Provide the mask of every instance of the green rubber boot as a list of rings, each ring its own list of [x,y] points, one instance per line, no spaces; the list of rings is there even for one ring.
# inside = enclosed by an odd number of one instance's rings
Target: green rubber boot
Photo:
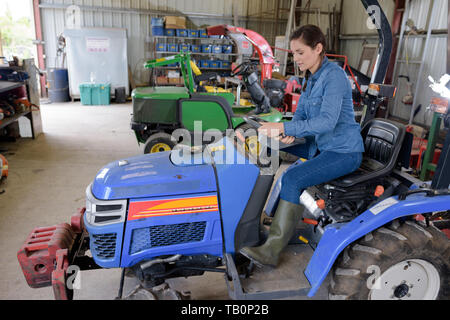
[[[281,252],[288,243],[293,234],[298,223],[302,216],[305,207],[300,204],[296,204],[280,199],[279,203],[272,222],[267,240],[263,245],[256,247],[245,247],[240,250],[240,253],[254,262],[257,266],[268,265],[275,267],[278,263],[279,257]]]

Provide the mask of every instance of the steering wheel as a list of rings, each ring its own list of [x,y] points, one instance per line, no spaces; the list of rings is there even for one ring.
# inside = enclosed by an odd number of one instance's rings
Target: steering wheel
[[[256,129],[257,129],[263,125],[257,121],[252,119],[252,118],[245,116],[243,118],[244,121]],[[261,121],[265,122],[266,121],[261,119]]]
[[[298,138],[296,137],[294,141],[290,144],[287,144],[280,141],[272,138],[268,138],[266,143],[268,147],[275,150],[279,150],[290,147],[296,145],[303,144],[306,142],[305,138]],[[259,122],[253,119],[246,116],[242,117],[246,123],[247,123],[256,129],[257,129],[263,125]],[[261,119],[261,121],[265,121],[263,120]]]
[[[244,61],[244,62],[235,67],[231,72],[230,76],[232,77],[240,75],[246,74],[249,69],[250,69],[251,65],[252,64],[247,61]]]

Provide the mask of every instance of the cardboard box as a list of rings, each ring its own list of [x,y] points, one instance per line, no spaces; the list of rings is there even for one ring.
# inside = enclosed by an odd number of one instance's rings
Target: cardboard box
[[[167,77],[170,78],[180,78],[180,72],[172,70],[171,70],[169,71],[168,72]]]
[[[164,76],[158,76],[156,80],[156,82],[158,85],[167,84],[168,84],[168,78]]]
[[[178,77],[176,78],[168,78],[168,83],[171,84],[181,84],[182,82],[182,78]]]
[[[166,29],[186,29],[186,19],[185,17],[173,16],[166,16],[165,19],[165,25]]]

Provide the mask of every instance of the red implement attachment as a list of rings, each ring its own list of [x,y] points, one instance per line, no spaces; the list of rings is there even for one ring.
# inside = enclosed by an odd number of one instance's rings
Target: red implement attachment
[[[53,285],[55,293],[55,298],[61,297],[62,299],[68,295],[62,292],[61,285],[65,288],[65,282],[64,280],[66,271],[69,265],[69,261],[68,257],[73,247],[77,234],[81,233],[83,229],[82,218],[86,208],[83,208],[71,218],[71,225],[64,223],[49,227],[37,228],[32,231],[17,254],[19,262],[28,285],[33,288],[39,288]]]
[[[284,110],[280,108],[281,110],[279,111],[283,112],[286,112],[295,113],[297,108],[300,97],[300,94],[294,93],[292,93],[288,92],[290,93],[285,93],[284,104]]]
[[[216,25],[214,26],[207,27],[207,31],[209,35],[229,35],[236,43],[239,53],[246,53],[250,48],[251,43],[258,54],[261,68],[261,84],[263,84],[264,79],[272,79],[272,68],[275,63],[275,59],[273,55],[273,52],[268,42],[261,35],[254,31],[229,25]],[[244,37],[236,37],[236,35],[241,35]]]
[[[59,249],[56,254],[56,265],[55,269],[52,273],[52,280],[51,278],[53,288],[54,296],[56,300],[73,300],[73,289],[69,289],[66,284],[67,282],[67,270],[69,266],[68,255],[68,249]]]

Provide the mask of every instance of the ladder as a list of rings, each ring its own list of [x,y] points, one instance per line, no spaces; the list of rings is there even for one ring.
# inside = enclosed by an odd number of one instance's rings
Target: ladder
[[[402,23],[399,38],[399,45],[395,60],[394,73],[395,85],[398,86],[398,75],[399,63],[414,64],[419,64],[419,70],[416,82],[409,120],[410,125],[413,123],[414,113],[416,109],[420,89],[421,89],[423,73],[426,55],[429,47],[429,42],[431,35],[431,25],[432,21],[435,21],[439,10],[434,5],[436,0],[430,0],[430,1],[426,25],[426,29],[425,43],[422,48],[421,56],[418,60],[400,59],[400,54],[403,54],[404,50],[408,50],[405,44],[406,37],[405,34],[409,14],[412,1],[417,1],[419,0],[407,0],[405,4],[405,11],[403,15]],[[385,117],[389,117],[389,112],[387,112]]]
[[[296,7],[297,0],[291,0],[291,2],[288,20],[286,28],[284,43],[284,49],[288,50],[289,42],[288,43],[293,28],[295,27],[295,13],[297,8]],[[281,70],[281,74],[284,75],[286,74],[287,63],[288,57],[288,51],[283,51],[283,58],[281,62],[280,60]],[[297,68],[294,69],[297,70]]]

